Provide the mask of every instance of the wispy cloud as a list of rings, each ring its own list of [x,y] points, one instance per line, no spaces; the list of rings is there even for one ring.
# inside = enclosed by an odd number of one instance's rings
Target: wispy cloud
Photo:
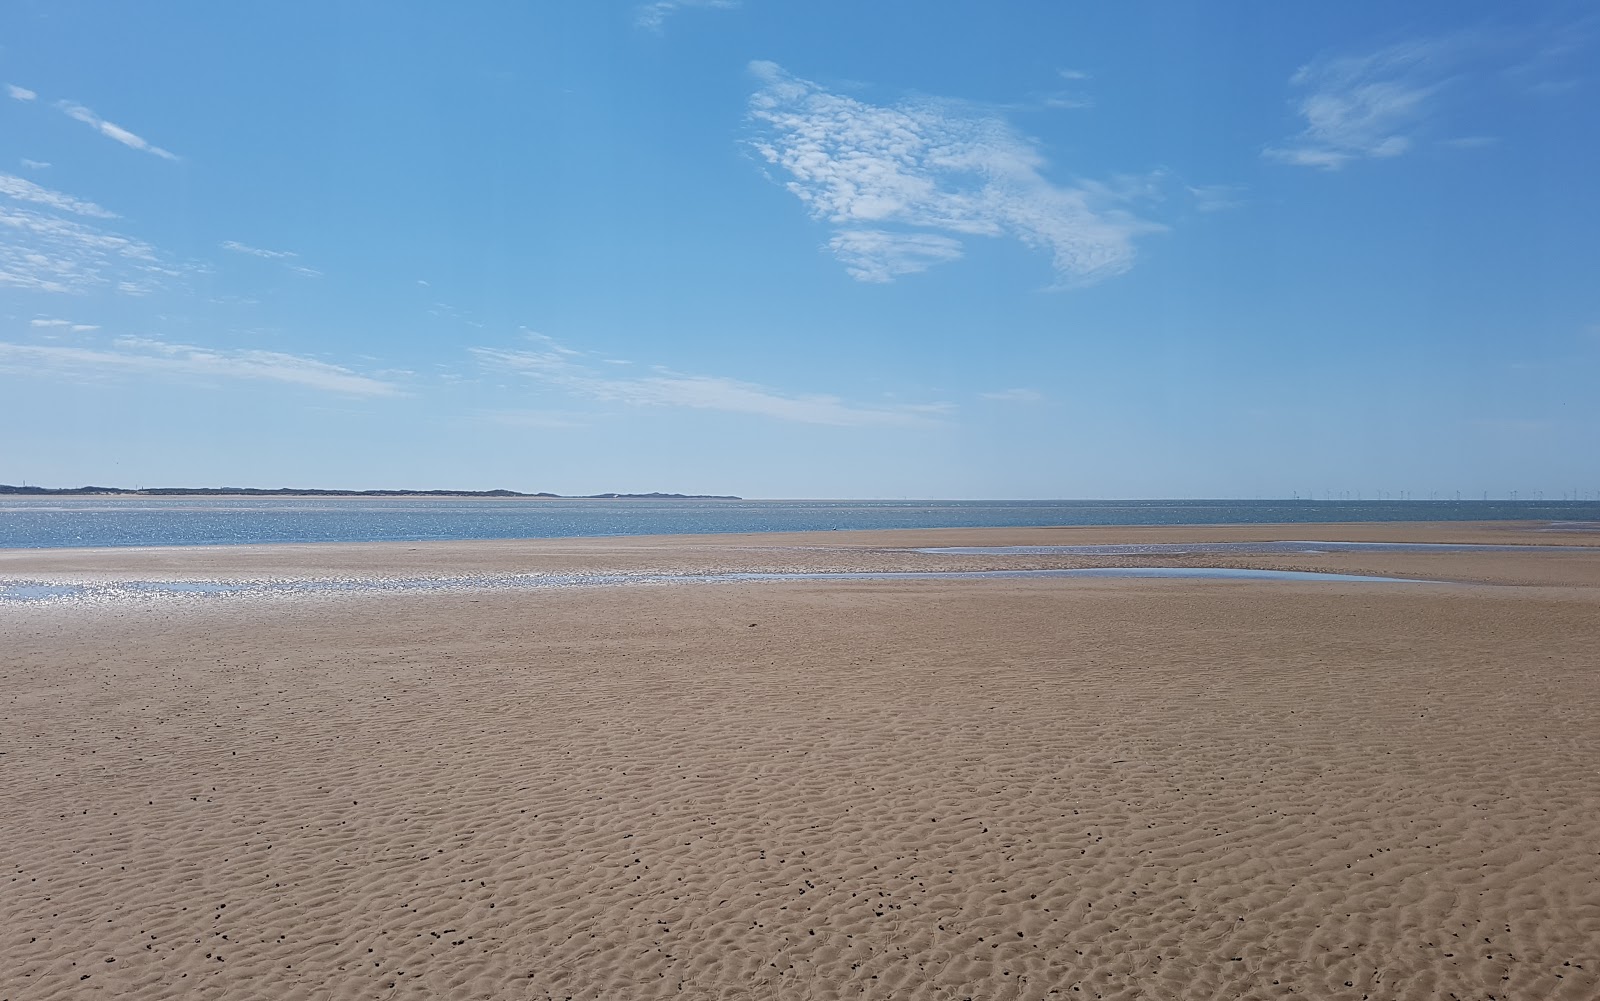
[[[473,317],[465,310],[443,302],[435,302],[426,311],[429,315],[454,322],[462,323],[482,330],[486,325]]]
[[[170,151],[154,145],[135,133],[102,118],[90,109],[80,104],[68,101],[59,101],[56,106],[70,117],[92,127],[103,135],[131,148],[145,152],[170,161],[176,161],[180,158]]]
[[[1499,25],[1465,29],[1441,36],[1404,41],[1367,52],[1328,53],[1299,68],[1288,82],[1296,95],[1291,104],[1305,123],[1298,135],[1262,151],[1266,159],[1334,171],[1357,160],[1393,158],[1409,152],[1426,138],[1445,148],[1472,149],[1495,142],[1495,137],[1468,130],[1458,137],[1438,137],[1483,104],[1508,97],[1540,97],[1568,89],[1578,68],[1577,61],[1592,49],[1593,20],[1563,21],[1553,17],[1521,26]]]
[[[186,267],[173,263],[148,243],[103,229],[97,221],[115,218],[115,214],[94,203],[37,185],[20,177],[0,173],[0,286],[50,292],[82,292],[106,286],[128,294],[145,294],[185,273]]]
[[[65,330],[76,333],[91,332],[100,329],[99,325],[83,324],[75,323],[69,320],[54,318],[35,318],[30,321],[30,326],[37,328],[60,330]]]
[[[220,243],[221,248],[235,252],[266,259],[279,260],[297,258],[297,253],[290,251],[280,251],[263,249],[247,245],[237,241],[230,240]]]
[[[1041,103],[1048,108],[1060,110],[1081,110],[1095,107],[1093,98],[1079,92],[1057,91],[1044,95],[1041,99]]]
[[[1134,237],[1162,228],[1133,216],[1115,186],[1085,182],[1056,185],[1042,174],[1047,165],[1036,144],[989,111],[956,101],[913,100],[888,108],[832,93],[769,62],[754,62],[750,69],[763,84],[750,101],[750,116],[760,132],[753,146],[765,161],[789,175],[785,185],[815,217],[836,227],[829,246],[858,280],[880,283],[960,257],[964,237],[1011,237],[1049,254],[1061,284],[1085,284],[1125,272],[1134,260]]]
[[[292,263],[299,255],[292,251],[273,250],[258,248],[237,241],[229,240],[219,244],[222,248],[233,252],[264,259],[282,262],[288,270],[303,277],[314,278],[323,277],[323,272],[303,265]]]
[[[1055,90],[1044,95],[1040,100],[1044,107],[1055,109],[1076,110],[1094,107],[1094,100],[1080,89]],[[1075,88],[1079,88],[1090,79],[1090,74],[1085,71],[1067,68],[1057,70],[1059,78]]]
[[[867,282],[888,282],[899,276],[923,271],[935,265],[962,258],[962,243],[955,238],[929,233],[853,229],[839,231],[829,242],[829,247],[841,261],[852,276]]]
[[[27,158],[21,158],[20,163],[27,168],[36,170],[49,168],[52,164],[47,161],[43,161]]]
[[[39,211],[18,202],[32,201],[56,209],[55,205],[17,193],[4,191],[13,201],[0,201],[0,286],[60,293],[75,293],[106,286],[127,294],[142,295],[185,273],[148,243],[108,231],[57,212]]]
[[[740,0],[655,0],[635,8],[635,26],[652,30],[660,30],[669,16],[681,10],[698,8],[721,9],[737,8],[740,4]]]
[[[37,97],[37,93],[29,89],[13,84],[8,83],[6,87],[8,95],[13,99],[20,101],[34,101]]]
[[[1305,120],[1305,128],[1287,143],[1264,150],[1268,158],[1291,164],[1335,170],[1356,159],[1397,157],[1413,146],[1413,134],[1429,111],[1429,103],[1444,85],[1444,64],[1451,47],[1449,43],[1422,41],[1390,46],[1369,54],[1321,58],[1301,67],[1290,79],[1290,85],[1302,93],[1295,103],[1297,113]]]
[[[33,375],[78,376],[141,374],[209,380],[248,380],[274,382],[356,397],[389,397],[405,395],[399,385],[306,357],[278,352],[254,350],[225,351],[141,338],[121,338],[106,347],[75,347],[0,342],[0,367]]]
[[[1575,28],[1543,25],[1513,30],[1463,30],[1445,36],[1401,42],[1366,53],[1326,54],[1299,68],[1288,82],[1297,95],[1291,104],[1306,125],[1296,136],[1262,151],[1266,158],[1294,165],[1337,170],[1356,160],[1393,158],[1409,152],[1431,134],[1438,146],[1468,150],[1496,142],[1496,137],[1478,134],[1438,138],[1438,133],[1495,93],[1537,94],[1537,81],[1545,84],[1586,41],[1585,33]]]
[[[1203,212],[1216,212],[1236,208],[1243,204],[1244,189],[1240,186],[1221,184],[1213,185],[1185,185],[1186,190],[1193,200],[1196,210]]]
[[[646,407],[675,407],[728,412],[802,423],[848,427],[879,426],[912,427],[927,426],[951,409],[947,404],[905,405],[873,405],[848,402],[831,395],[787,393],[756,384],[717,376],[685,374],[657,367],[648,375],[623,377],[597,371],[582,360],[582,354],[542,335],[530,335],[536,346],[531,349],[472,348],[472,353],[489,369],[522,375],[575,396],[603,402]]]
[[[1534,98],[1547,99],[1572,93],[1582,85],[1592,61],[1591,55],[1598,22],[1592,15],[1575,20],[1547,23],[1529,32],[1510,63],[1500,71],[1504,80],[1519,92]]]
[[[28,202],[83,216],[105,219],[116,218],[116,214],[94,203],[51,190],[15,175],[0,174],[0,195],[19,201]]]
[[[1004,402],[1027,403],[1040,402],[1044,397],[1039,391],[1028,388],[1013,388],[1004,390],[980,393],[980,397],[987,400]]]

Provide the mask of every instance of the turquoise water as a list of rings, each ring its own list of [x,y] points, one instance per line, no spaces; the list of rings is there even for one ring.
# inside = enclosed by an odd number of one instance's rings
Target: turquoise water
[[[33,548],[505,539],[662,534],[807,531],[952,527],[1012,527],[1042,525],[1170,525],[1411,521],[1524,520],[1600,525],[1600,502],[1266,501],[824,501],[490,500],[326,498],[302,499],[212,498],[7,498],[0,498],[0,548]]]

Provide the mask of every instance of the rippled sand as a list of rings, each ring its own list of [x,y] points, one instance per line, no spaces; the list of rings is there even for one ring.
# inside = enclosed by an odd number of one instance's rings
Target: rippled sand
[[[1528,581],[1546,569],[1568,586],[1392,586],[1163,580],[776,583],[218,603],[155,600],[94,611],[0,609],[0,998],[136,997],[787,998],[1597,998],[1600,988],[1600,594],[1575,558],[1477,557],[1464,575]]]

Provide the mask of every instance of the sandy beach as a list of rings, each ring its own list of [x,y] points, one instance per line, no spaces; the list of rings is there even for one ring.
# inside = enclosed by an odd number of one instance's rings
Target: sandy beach
[[[155,598],[96,607],[0,606],[0,998],[1271,998],[1597,998],[1600,978],[1600,533],[1497,524],[1365,525],[960,530],[503,542],[0,552],[0,576],[36,580],[133,580],[496,572],[972,569],[1158,565],[1237,566],[1428,578],[1424,584],[1131,580],[798,581],[241,600]],[[907,551],[924,546],[1083,545],[1289,539],[1586,547],[1593,552],[1372,552],[1222,557],[938,556]]]

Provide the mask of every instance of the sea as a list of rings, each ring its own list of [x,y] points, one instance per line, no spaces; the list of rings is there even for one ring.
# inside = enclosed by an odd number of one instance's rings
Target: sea
[[[0,548],[116,547],[475,540],[960,527],[1103,526],[1420,521],[1536,521],[1555,527],[1600,529],[1600,501],[1073,500],[965,501],[847,500],[550,499],[137,497],[0,497]]]

